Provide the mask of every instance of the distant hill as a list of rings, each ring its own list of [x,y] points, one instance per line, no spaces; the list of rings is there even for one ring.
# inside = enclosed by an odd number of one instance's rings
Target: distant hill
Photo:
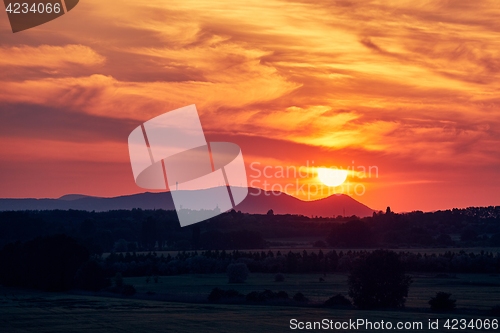
[[[239,211],[258,214],[265,214],[271,208],[275,214],[298,214],[308,216],[321,216],[328,217],[342,215],[350,216],[355,215],[361,217],[372,216],[374,210],[359,202],[347,195],[335,195],[322,199],[311,201],[304,201],[284,193],[276,193],[268,192],[256,189],[249,189],[249,194],[245,200],[235,208]]]
[[[250,188],[248,197],[235,208],[245,213],[264,214],[271,208],[275,214],[298,214],[308,216],[320,216],[329,217],[343,215],[349,216],[354,215],[362,217],[372,215],[373,210],[350,197],[346,195],[333,195],[323,199],[312,201],[304,201],[284,193],[274,193],[252,188]],[[66,195],[58,199],[0,199],[0,211],[39,210],[66,210],[70,209],[92,211],[104,211],[124,209],[129,210],[134,208],[149,209],[158,209],[173,210],[174,206],[170,192],[154,193],[147,192],[138,194],[108,198],[94,197],[76,194]],[[178,191],[183,195],[189,196],[191,191]],[[211,191],[207,189],[201,191]]]
[[[84,198],[91,197],[91,196],[84,195],[80,194],[67,194],[69,195],[65,195],[57,199],[59,200],[63,200],[70,201]]]

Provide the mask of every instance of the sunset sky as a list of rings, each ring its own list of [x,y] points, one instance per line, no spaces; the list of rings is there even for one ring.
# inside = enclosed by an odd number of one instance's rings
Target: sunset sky
[[[364,193],[352,197],[376,210],[390,206],[394,211],[431,210],[458,207],[500,205],[500,1],[483,1],[330,1],[319,4],[297,1],[131,1],[82,0],[70,13],[39,27],[13,34],[5,12],[0,14],[0,198],[59,197],[69,192],[106,197],[145,192],[134,183],[126,142],[130,132],[142,123],[169,110],[195,103],[208,141],[232,141],[241,147],[247,168],[249,182],[283,186],[294,183],[287,192],[303,199],[317,199],[327,195],[328,189],[317,187],[314,166],[378,170],[369,177],[351,171],[347,181]],[[255,169],[273,174],[280,166],[305,169],[311,176],[297,180],[291,175],[264,179]],[[306,184],[312,193],[298,191],[295,185]]]

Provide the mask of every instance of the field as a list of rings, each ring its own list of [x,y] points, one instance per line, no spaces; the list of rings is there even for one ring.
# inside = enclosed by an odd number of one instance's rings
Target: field
[[[347,274],[335,274],[324,277],[320,274],[293,274],[287,275],[283,283],[274,282],[274,274],[251,274],[246,283],[242,284],[227,284],[227,277],[223,274],[204,274],[202,275],[188,275],[159,277],[158,283],[154,283],[152,279],[148,284],[145,277],[125,279],[127,283],[133,284],[139,293],[153,292],[157,294],[166,294],[174,299],[199,302],[204,301],[212,289],[217,287],[223,289],[234,289],[244,294],[254,291],[262,291],[266,289],[274,291],[286,291],[291,298],[296,292],[302,292],[312,303],[321,303],[330,297],[338,293],[347,296]],[[457,299],[457,307],[469,310],[487,310],[500,303],[500,280],[498,275],[474,274],[459,274],[455,276],[442,276],[434,274],[413,274],[414,283],[411,285],[406,307],[422,310],[428,308],[428,301],[436,292],[441,291],[452,293],[453,297]],[[325,282],[320,282],[319,278],[323,278]]]
[[[411,287],[406,309],[395,311],[364,311],[276,305],[210,304],[206,302],[206,296],[215,287],[226,289],[232,288],[244,293],[269,289],[274,291],[283,290],[291,295],[300,291],[314,303],[319,303],[337,292],[346,294],[346,275],[327,275],[324,282],[319,282],[320,275],[287,275],[284,283],[275,283],[273,274],[252,274],[245,284],[228,284],[225,275],[208,275],[189,275],[160,277],[157,284],[152,280],[147,284],[146,278],[126,278],[124,282],[134,284],[137,290],[136,296],[127,298],[85,295],[73,293],[48,293],[2,288],[0,292],[0,327],[2,332],[197,332],[281,332],[290,331],[289,320],[295,318],[301,321],[318,321],[326,318],[338,321],[365,318],[374,321],[417,321],[427,325],[429,318],[441,318],[441,326],[446,318],[488,318],[485,313],[494,305],[500,303],[500,284],[498,276],[475,274],[460,274],[453,278],[417,274]],[[450,292],[457,301],[457,313],[437,314],[428,312],[427,300],[438,291]],[[463,332],[477,332],[477,330],[459,330]],[[372,330],[360,329],[358,333]]]
[[[478,254],[482,252],[482,251],[497,254],[495,253],[500,253],[500,247],[479,247],[439,247],[433,248],[430,247],[426,248],[386,248],[396,252],[405,252],[425,254],[442,254],[448,252],[453,252],[458,253],[461,251]],[[275,254],[279,251],[284,255],[290,251],[294,253],[301,252],[305,250],[309,253],[318,253],[321,248],[315,248],[310,245],[308,246],[282,247],[275,247],[268,249],[250,249],[238,250],[241,252],[259,252],[263,251],[267,253],[269,250]],[[321,250],[324,254],[334,250],[338,253],[341,251],[345,252],[350,251],[373,251],[373,248],[368,249],[364,248],[322,248]],[[154,251],[159,256],[168,256],[166,255],[176,256],[180,251],[175,251]],[[137,251],[136,255],[146,255],[151,252],[147,252]],[[110,253],[105,253],[101,256],[104,258],[108,257]],[[195,251],[184,251],[188,253]],[[228,252],[232,252],[232,250],[228,250]],[[127,252],[123,252],[124,256]]]

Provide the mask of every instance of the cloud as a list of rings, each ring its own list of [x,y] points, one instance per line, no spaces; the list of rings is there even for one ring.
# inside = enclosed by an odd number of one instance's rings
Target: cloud
[[[89,47],[81,45],[75,45],[57,46],[43,45],[36,47],[24,45],[17,47],[13,46],[9,47],[0,47],[0,66],[42,67],[47,68],[58,68],[62,66],[67,66],[82,65],[87,66],[100,65],[105,62],[105,58],[97,53]]]
[[[134,128],[138,126],[136,121],[128,119],[120,119],[103,116],[98,116],[75,112],[70,112],[66,109],[55,108],[46,106],[26,104],[0,104],[0,137],[12,140],[18,139],[45,140],[51,140],[64,142],[85,143],[91,143],[110,142],[123,143],[123,138],[127,136]]]

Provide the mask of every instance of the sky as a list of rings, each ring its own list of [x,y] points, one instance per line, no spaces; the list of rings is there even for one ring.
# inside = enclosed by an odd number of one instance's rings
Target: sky
[[[170,110],[195,103],[208,141],[229,141],[240,145],[245,161],[250,186],[283,191],[307,201],[342,192],[374,209],[398,211],[431,210],[500,204],[500,3],[495,0],[477,2],[388,0],[384,1],[327,1],[314,4],[307,1],[175,1],[152,0],[145,2],[125,0],[118,2],[83,0],[68,14],[40,26],[13,35],[5,11],[0,16],[0,198],[55,198],[71,193],[101,196],[115,196],[143,192],[133,181],[126,138],[141,123]],[[315,174],[315,166],[349,170],[347,182],[335,189],[321,184]]]

